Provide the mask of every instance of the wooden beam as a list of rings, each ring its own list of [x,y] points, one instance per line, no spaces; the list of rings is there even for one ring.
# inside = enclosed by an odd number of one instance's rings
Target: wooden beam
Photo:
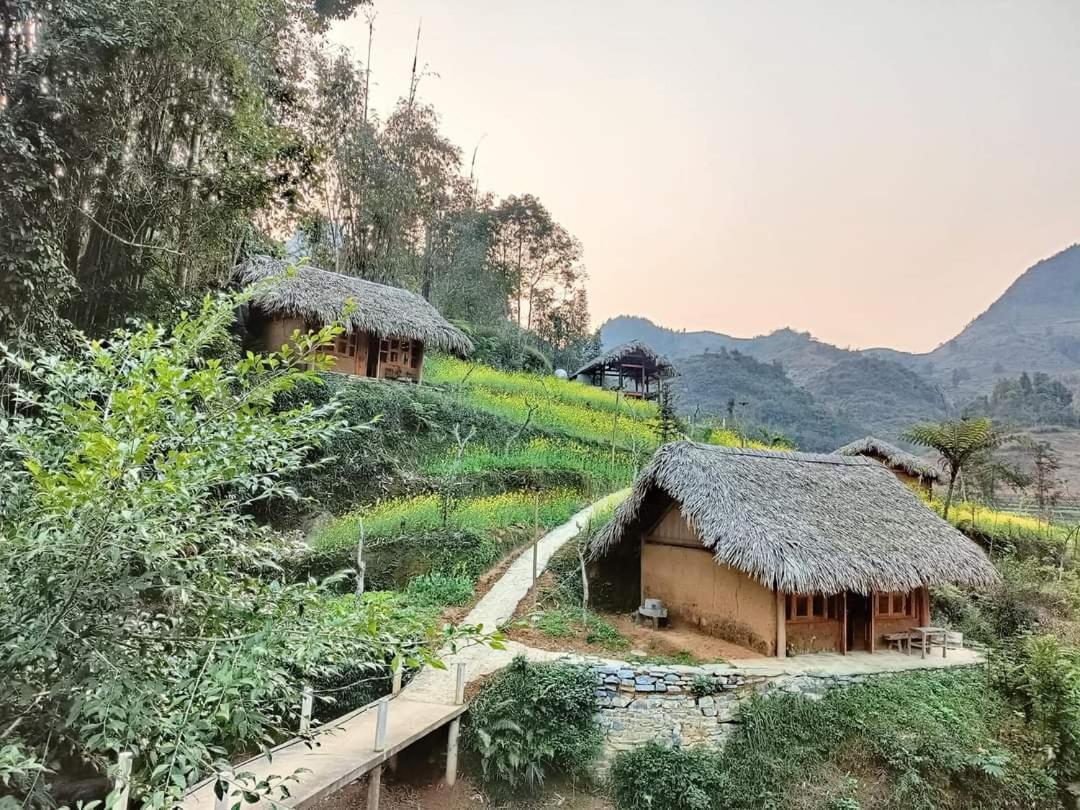
[[[786,658],[786,594],[778,588],[775,590],[776,598],[776,656],[780,658]]]
[[[867,623],[869,630],[869,635],[867,647],[869,653],[873,654],[875,650],[876,633],[875,626],[875,618],[877,599],[877,593],[871,590],[869,602],[869,611]]]
[[[848,652],[848,641],[847,643],[848,627],[847,592],[843,591],[840,597],[841,623],[841,651],[845,656]]]

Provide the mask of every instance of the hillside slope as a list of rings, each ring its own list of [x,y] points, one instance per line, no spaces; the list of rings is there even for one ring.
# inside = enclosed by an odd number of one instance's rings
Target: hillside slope
[[[741,352],[722,350],[682,359],[679,364],[679,375],[673,383],[677,405],[683,413],[722,417],[727,414],[729,402],[735,400],[734,416],[740,427],[751,435],[761,427],[780,431],[795,441],[800,449],[812,451],[829,451],[865,433],[866,428],[834,415],[808,392],[791,382],[780,365],[763,363]]]
[[[805,387],[820,403],[826,406],[840,419],[866,426],[871,432],[884,438],[895,439],[915,422],[945,419],[947,414],[943,393],[938,387],[896,361],[853,353],[808,380]]]

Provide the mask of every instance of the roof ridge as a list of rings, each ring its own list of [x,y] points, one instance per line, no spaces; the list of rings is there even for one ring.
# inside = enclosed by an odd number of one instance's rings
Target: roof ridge
[[[706,450],[722,452],[726,454],[782,461],[793,461],[801,463],[811,463],[840,466],[880,466],[868,458],[861,456],[845,456],[832,453],[818,453],[793,450],[780,450],[757,448],[732,447],[724,445],[716,445],[688,440],[671,444],[683,443]]]

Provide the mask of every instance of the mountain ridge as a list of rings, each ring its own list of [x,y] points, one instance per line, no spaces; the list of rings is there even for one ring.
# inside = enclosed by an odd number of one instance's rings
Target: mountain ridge
[[[844,349],[816,338],[808,332],[782,327],[763,335],[746,338],[709,330],[686,331],[667,328],[639,315],[616,316],[599,327],[604,348],[633,339],[642,340],[676,361],[723,350],[739,352],[765,364],[779,363],[788,378],[845,423],[855,422],[894,440],[905,425],[920,419],[939,419],[957,411],[979,394],[987,393],[999,379],[1042,371],[1080,390],[1080,244],[1075,244],[1026,268],[998,298],[954,336],[927,353],[913,353],[887,347]],[[694,373],[701,373],[707,365],[693,364]]]

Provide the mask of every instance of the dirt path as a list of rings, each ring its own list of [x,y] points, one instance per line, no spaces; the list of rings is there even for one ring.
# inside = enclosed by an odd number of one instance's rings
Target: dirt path
[[[494,631],[512,618],[519,604],[532,587],[532,549],[527,549],[514,560],[503,575],[463,619],[464,624],[481,625],[485,631]],[[466,683],[505,667],[519,653],[535,660],[551,660],[561,656],[555,651],[533,650],[515,642],[506,642],[506,649],[500,650],[483,645],[474,645],[455,651],[445,648],[439,652],[439,657],[448,663],[464,662]],[[583,509],[566,523],[549,532],[539,540],[537,548],[538,570],[543,571],[554,554],[567,542],[577,535],[595,512],[601,511],[625,497],[625,491],[608,496]],[[422,672],[408,684],[403,692],[409,699],[447,704],[453,702],[454,679],[445,672],[429,668]]]

